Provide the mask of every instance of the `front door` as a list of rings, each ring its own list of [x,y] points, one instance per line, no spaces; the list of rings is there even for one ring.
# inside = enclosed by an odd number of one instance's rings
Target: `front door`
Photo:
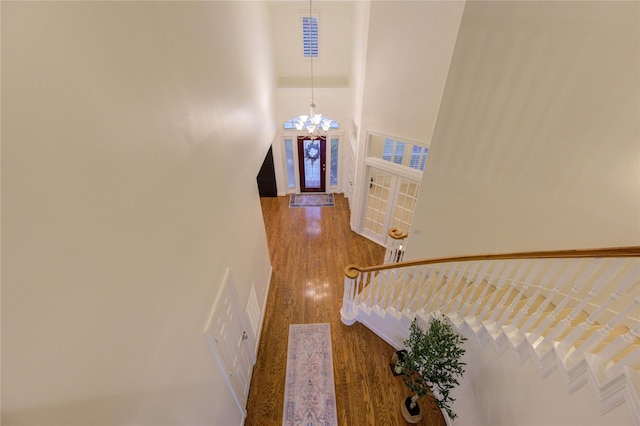
[[[298,153],[299,165],[300,187],[300,192],[325,192],[326,158],[326,137],[321,137],[313,139],[298,137]]]
[[[234,284],[229,270],[227,270],[223,283],[213,307],[205,332],[209,345],[224,375],[228,385],[244,418],[246,414],[246,406],[252,372],[256,359],[253,349],[249,343],[244,319],[238,304]]]

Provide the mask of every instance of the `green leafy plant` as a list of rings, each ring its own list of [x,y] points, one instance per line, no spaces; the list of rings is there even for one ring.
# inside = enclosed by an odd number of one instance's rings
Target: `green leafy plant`
[[[446,316],[443,315],[432,319],[426,331],[421,328],[416,317],[411,323],[409,336],[404,343],[408,353],[396,364],[401,370],[404,383],[413,394],[411,408],[415,407],[418,398],[428,395],[433,395],[439,408],[444,409],[450,418],[454,419],[457,415],[452,411],[451,406],[455,399],[451,397],[450,391],[459,385],[458,378],[463,376],[465,363],[460,360],[466,351],[461,345],[466,339],[455,330]]]

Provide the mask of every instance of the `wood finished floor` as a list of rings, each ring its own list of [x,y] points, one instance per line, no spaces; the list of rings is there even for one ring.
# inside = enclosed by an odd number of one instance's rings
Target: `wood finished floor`
[[[343,295],[344,267],[352,262],[363,266],[381,264],[384,256],[384,248],[350,231],[348,201],[341,195],[335,194],[336,207],[288,208],[289,197],[261,198],[263,212],[273,272],[257,359],[254,368],[247,406],[246,426],[282,425],[288,334],[289,324],[330,323],[331,330],[338,425],[407,425],[400,412],[400,404],[404,397],[409,395],[400,377],[394,377],[388,365],[394,349],[359,322],[347,327],[341,322],[340,311]],[[418,425],[445,425],[442,414],[431,400],[421,398],[423,418]]]

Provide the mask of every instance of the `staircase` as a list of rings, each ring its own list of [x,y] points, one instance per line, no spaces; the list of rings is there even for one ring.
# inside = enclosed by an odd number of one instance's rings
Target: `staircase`
[[[592,388],[599,411],[604,414],[625,402],[635,425],[640,424],[640,247],[590,250],[550,251],[462,257],[393,263],[367,268],[350,265],[345,269],[345,287],[341,313],[343,322],[348,325],[357,321],[363,323],[396,349],[402,348],[411,322],[417,315],[426,318],[434,313],[447,315],[459,331],[471,334],[479,341],[490,341],[498,352],[509,350],[520,364],[532,359],[543,378],[556,369],[563,377],[570,393],[587,384]],[[396,246],[390,258],[398,259]]]

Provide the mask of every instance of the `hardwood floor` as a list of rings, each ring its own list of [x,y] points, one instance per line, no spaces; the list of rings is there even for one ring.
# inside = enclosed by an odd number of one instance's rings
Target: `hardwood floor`
[[[341,322],[340,311],[343,295],[344,267],[352,262],[364,266],[382,264],[385,249],[350,231],[348,201],[341,195],[335,194],[336,207],[288,208],[289,197],[261,198],[263,212],[273,272],[257,359],[254,369],[248,401],[245,425],[282,425],[287,348],[289,324],[329,323],[331,328],[338,425],[406,425],[400,411],[400,404],[404,397],[409,395],[400,378],[392,375],[389,364],[394,349],[359,322],[347,327]],[[445,425],[442,414],[431,400],[423,397],[420,402],[424,416],[418,425]]]

